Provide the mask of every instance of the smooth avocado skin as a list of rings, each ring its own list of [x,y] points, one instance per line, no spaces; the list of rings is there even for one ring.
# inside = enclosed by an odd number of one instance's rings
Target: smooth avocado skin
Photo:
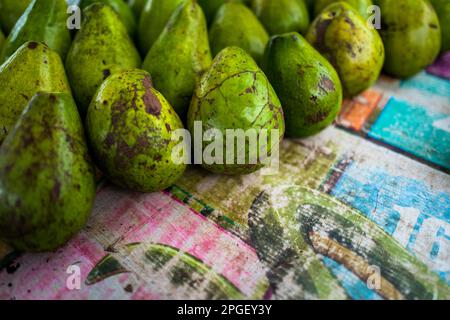
[[[16,23],[25,11],[32,0],[0,0],[0,25],[5,33],[5,35],[9,34],[14,27]]]
[[[93,165],[90,159],[81,120],[72,97],[67,93],[38,93],[33,97],[11,133],[0,147],[0,234],[2,239],[17,250],[31,252],[52,251],[63,245],[84,226],[91,212],[96,190]]]
[[[110,181],[119,186],[132,190],[142,192],[151,192],[160,191],[172,185],[185,172],[186,164],[173,161],[172,154],[173,148],[180,143],[172,138],[173,131],[183,128],[181,120],[165,98],[153,88],[150,76],[146,71],[134,69],[121,72],[110,76],[99,89],[89,108],[86,128],[96,163]]]
[[[325,8],[331,4],[339,1],[343,1],[347,3],[353,7],[360,15],[366,19],[373,13],[368,13],[368,8],[372,6],[373,4],[372,0],[315,0],[314,9],[315,14],[313,15],[315,16],[319,15]]]
[[[230,2],[221,6],[215,17],[209,31],[209,39],[212,53],[215,57],[219,52],[228,47],[234,46],[239,47],[247,51],[258,64],[264,53],[265,47],[269,39],[268,33],[251,10],[241,3]]]
[[[262,23],[267,31],[270,35],[281,34],[289,32],[294,32],[305,33],[308,29],[310,19],[308,10],[304,0],[279,0],[275,1],[271,0],[252,0],[252,8],[255,14]]]
[[[381,72],[385,58],[384,47],[378,32],[374,29],[368,27],[367,22],[358,14],[354,8],[344,2],[338,2],[329,6],[319,14],[310,27],[306,37],[307,41],[317,49],[334,67],[339,75],[343,89],[344,96],[348,98],[354,97],[370,87],[376,82]]]
[[[337,73],[331,64],[324,58],[298,33],[289,33],[281,35],[273,36],[268,44],[262,64],[262,68],[278,95],[285,113],[286,133],[288,137],[299,138],[314,135],[328,126],[333,122],[341,107],[342,99],[342,87]]]
[[[57,52],[50,49],[45,43],[31,42],[27,42],[20,47],[4,64],[0,66],[0,145],[7,135],[14,126],[31,98],[38,92],[58,92],[71,93],[70,87],[65,73],[63,64]]]
[[[142,68],[150,73],[156,90],[162,93],[184,122],[186,119],[187,111],[189,107],[195,87],[202,73],[210,67],[212,58],[209,46],[206,21],[203,12],[197,3],[192,0],[188,0],[178,8],[169,21],[168,25],[150,50],[144,61]]]
[[[141,54],[145,57],[166,26],[172,15],[179,6],[187,0],[152,0],[147,2],[142,12],[139,24],[138,34],[139,38],[139,46]]]
[[[126,4],[124,0],[81,0],[81,4],[80,6],[83,10],[89,6],[94,3],[102,3],[111,7],[118,15],[128,31],[131,37],[134,37],[137,31],[137,24],[133,13],[130,7]]]
[[[38,41],[46,43],[52,49],[58,52],[62,59],[64,59],[69,49],[71,42],[71,37],[69,29],[67,27],[67,5],[65,0],[34,0],[32,2],[13,29],[6,40],[1,54],[0,63],[4,62],[8,58],[24,43],[30,41]]]
[[[120,19],[112,8],[101,3],[95,3],[83,10],[83,15],[84,19],[80,30],[78,31],[70,49],[68,53],[65,65],[67,73],[80,113],[84,117],[91,101],[98,88],[107,77],[111,75],[126,69],[140,67],[141,61],[139,54]]]
[[[283,111],[279,100],[268,79],[248,53],[239,47],[228,47],[219,53],[213,61],[211,68],[205,73],[196,89],[188,114],[188,128],[193,138],[199,133],[194,130],[196,122],[200,122],[203,133],[213,130],[218,130],[225,142],[228,129],[245,131],[253,128],[258,135],[265,128],[268,136],[267,151],[268,156],[272,151],[272,133],[272,129],[278,129],[278,134],[274,143],[278,144],[282,140],[285,130]],[[250,160],[253,156],[260,160],[264,159],[264,154],[252,152],[256,150],[255,145],[250,148],[248,139],[244,145],[234,145],[238,148],[246,148],[241,152],[245,152],[245,160],[243,164],[238,163],[237,156],[238,152],[234,152],[234,160],[232,164],[226,164],[226,158],[227,152],[226,143],[223,144],[223,159],[218,159],[225,164],[215,163],[209,164],[202,160],[202,166],[211,172],[231,175],[252,173],[263,167],[262,161],[253,164]],[[208,150],[211,142],[203,140],[203,154]]]
[[[450,50],[450,1],[446,0],[430,0],[438,16],[440,22],[441,32],[441,52],[446,52]]]
[[[389,75],[400,78],[407,78],[413,76],[432,63],[437,57],[440,51],[441,45],[441,36],[439,20],[434,9],[428,1],[420,0],[415,1],[403,0],[390,1],[382,0],[377,0],[377,3],[380,7],[382,11],[382,25],[379,31],[386,49],[386,59],[384,67],[384,71]]]

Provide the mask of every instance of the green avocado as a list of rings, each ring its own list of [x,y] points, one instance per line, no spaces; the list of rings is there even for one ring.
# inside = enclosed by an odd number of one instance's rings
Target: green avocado
[[[39,41],[44,42],[52,49],[58,52],[63,60],[69,49],[71,42],[71,37],[69,29],[67,27],[67,5],[65,0],[33,0],[33,1],[19,20],[7,38],[2,51],[0,59],[0,63],[3,62],[13,54],[23,43],[30,41]]]
[[[172,151],[178,143],[172,137],[173,132],[183,128],[182,122],[173,109],[163,96],[153,88],[150,76],[147,72],[135,69],[126,71],[110,76],[99,89],[89,108],[87,119],[87,132],[97,164],[102,170],[111,182],[129,189],[142,192],[153,192],[162,190],[173,184],[185,172],[186,164],[179,164],[173,160]]]
[[[264,53],[265,47],[269,39],[268,33],[251,10],[241,3],[230,2],[221,6],[214,19],[209,32],[209,39],[213,56],[217,55],[220,51],[227,47],[236,46],[245,50],[259,63]]]
[[[65,243],[84,226],[91,212],[96,190],[93,165],[90,160],[81,120],[72,97],[67,93],[38,93],[33,97],[11,133],[6,139],[0,149],[0,232],[2,239],[20,251],[52,251]]]
[[[298,33],[289,33],[272,37],[267,47],[262,64],[262,68],[280,99],[285,115],[287,136],[296,138],[309,136],[317,133],[331,124],[340,110],[342,99],[342,87],[337,73],[331,64],[324,58]]]
[[[140,50],[143,56],[146,56],[148,52],[163,31],[172,15],[179,5],[186,1],[184,0],[152,0],[147,2],[147,3],[143,10],[140,20],[138,33]]]
[[[6,35],[12,30],[16,23],[28,7],[32,0],[0,0],[0,24],[2,28]]]
[[[445,52],[450,50],[450,0],[430,0],[438,16],[440,23],[442,40],[441,43],[442,44],[441,51]]]
[[[67,56],[66,63],[66,71],[73,90],[75,99],[82,115],[86,114],[89,104],[97,89],[108,76],[125,69],[136,68],[141,65],[141,60],[139,54],[120,19],[112,8],[101,3],[94,3],[83,11],[83,21],[81,29],[77,33]]]
[[[62,61],[57,53],[42,43],[32,42],[28,42],[21,46],[4,64],[0,66],[0,145],[12,127],[13,127],[31,98],[38,92],[59,92],[70,93],[70,87],[67,80]]]
[[[0,29],[0,51],[1,53],[4,44],[5,38],[3,33]]]
[[[306,39],[334,66],[340,77],[345,97],[352,97],[359,94],[373,85],[379,77],[384,61],[384,47],[378,32],[374,29],[368,26],[364,18],[352,7],[344,2],[338,2],[329,6],[324,10],[320,14],[313,22],[307,34]]]
[[[377,4],[380,6],[382,14],[382,25],[379,31],[383,40],[386,51],[386,59],[384,67],[385,72],[395,77],[403,78],[407,78],[416,74],[435,60],[440,52],[441,44],[441,36],[439,20],[434,9],[428,1],[420,0],[411,1],[409,0],[398,0],[394,1],[384,0],[377,0]]]
[[[279,0],[275,1],[271,0],[252,0],[252,8],[258,18],[262,23],[270,35],[292,32],[296,32],[305,33],[307,30],[310,22],[309,13],[304,1],[305,0]]]
[[[202,10],[194,0],[187,0],[184,4],[179,7],[169,21],[168,25],[150,50],[143,64],[143,69],[147,71],[151,74],[156,90],[160,91],[173,107],[184,122],[188,109],[197,82],[201,74],[207,70],[211,64],[211,55],[208,40],[207,26]]]
[[[208,162],[208,159],[203,159],[202,166],[208,170],[216,173],[231,174],[247,174],[255,171],[263,167],[265,155],[270,155],[272,151],[272,146],[280,142],[284,134],[284,117],[280,102],[268,79],[248,53],[239,47],[228,47],[219,53],[213,61],[211,68],[204,74],[195,92],[188,114],[188,127],[193,140],[198,139],[196,128],[198,123],[207,137],[209,133],[218,134],[214,141],[224,140],[222,144],[223,148],[222,157],[218,156],[217,161]],[[237,130],[243,133],[252,132],[260,137],[263,133],[262,129],[267,131],[267,140],[252,145],[249,138],[240,143],[225,138],[228,130],[234,130],[233,135]],[[203,138],[202,150],[195,150],[194,152],[202,151],[205,155],[214,143]],[[279,130],[274,142],[272,135],[277,133],[271,129]],[[216,156],[220,153],[219,149],[214,152]],[[232,143],[232,147],[227,147],[227,143]],[[264,147],[267,153],[263,153]]]
[[[208,24],[210,24],[213,20],[217,12],[222,5],[229,2],[241,2],[242,4],[242,0],[198,0],[199,5],[201,6],[204,12],[207,19]]]
[[[368,13],[368,8],[372,6],[373,4],[372,0],[315,0],[314,10],[315,14],[314,15],[315,17],[321,13],[321,11],[331,4],[339,1],[343,1],[347,3],[357,10],[356,11],[360,14],[360,15],[366,19],[368,19],[370,15],[369,11]]]
[[[137,24],[133,13],[130,7],[122,0],[81,0],[81,7],[83,10],[89,6],[94,3],[103,3],[113,8],[120,18],[122,22],[125,26],[129,33],[133,38],[136,33],[137,29]]]
[[[128,5],[133,13],[135,18],[135,21],[139,21],[140,18],[145,6],[149,0],[128,0]]]

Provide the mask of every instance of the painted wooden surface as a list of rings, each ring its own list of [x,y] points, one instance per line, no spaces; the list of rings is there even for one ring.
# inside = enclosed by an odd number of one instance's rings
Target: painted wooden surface
[[[375,86],[352,101],[345,102],[337,124],[314,137],[302,140],[287,140],[282,144],[280,170],[275,176],[263,171],[250,175],[237,177],[214,175],[192,167],[179,182],[164,192],[149,194],[128,192],[107,184],[100,186],[92,217],[86,228],[56,253],[21,254],[0,243],[0,299],[149,299],[168,298],[209,299],[450,299],[450,108],[450,81],[445,79],[449,66],[444,58],[439,63],[406,82],[383,77]],[[70,275],[66,270],[75,265],[81,272],[81,288],[73,290],[66,285]]]

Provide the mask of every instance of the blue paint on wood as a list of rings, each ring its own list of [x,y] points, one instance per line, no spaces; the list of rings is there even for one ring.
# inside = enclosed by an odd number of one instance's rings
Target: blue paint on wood
[[[411,230],[404,236],[407,242],[405,246],[409,251],[414,253],[414,247],[422,244],[417,242],[418,235],[428,219],[435,219],[443,225],[437,229],[435,234],[430,234],[428,241],[432,241],[432,245],[427,257],[421,259],[426,263],[432,263],[439,259],[441,268],[433,269],[450,285],[450,263],[444,252],[440,252],[441,248],[449,248],[441,244],[450,240],[450,192],[434,191],[424,182],[400,176],[390,175],[382,169],[365,164],[352,162],[343,173],[331,191],[332,195],[352,207],[357,209],[375,222],[389,234],[393,235],[399,226],[401,215],[397,208],[412,208],[419,212],[417,220],[412,222]]]
[[[362,281],[355,275],[349,270],[342,265],[331,259],[325,256],[322,261],[329,268],[332,273],[338,280],[351,299],[358,300],[383,300],[383,298],[375,292],[368,287],[367,284]]]
[[[412,105],[409,103],[392,97],[368,133],[369,137],[379,140],[408,152],[416,156],[446,168],[450,169],[450,104],[448,112],[432,112],[423,106]]]
[[[421,72],[421,73],[414,77],[407,80],[401,81],[400,87],[406,89],[416,89],[422,91],[426,93],[430,93],[436,95],[449,99],[450,104],[450,81],[434,76],[425,72]]]

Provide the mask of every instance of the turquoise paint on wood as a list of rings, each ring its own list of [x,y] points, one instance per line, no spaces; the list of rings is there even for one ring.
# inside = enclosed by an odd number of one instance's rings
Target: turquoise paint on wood
[[[368,133],[369,137],[382,141],[430,162],[446,168],[450,170],[450,103],[446,110],[435,111],[430,107],[417,105],[392,97],[389,101]],[[413,82],[406,85],[413,85]]]

